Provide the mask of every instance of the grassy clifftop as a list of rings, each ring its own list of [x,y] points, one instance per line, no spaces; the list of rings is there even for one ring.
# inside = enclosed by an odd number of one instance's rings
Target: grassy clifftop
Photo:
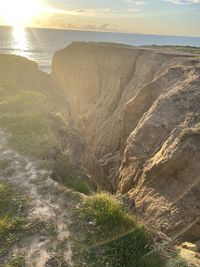
[[[12,134],[10,139],[13,146],[19,151],[30,156],[41,158],[45,157],[56,143],[56,140],[53,131],[50,119],[50,114],[57,114],[56,105],[58,105],[59,92],[53,84],[49,76],[40,72],[35,64],[25,59],[13,56],[0,56],[1,63],[0,66],[0,127],[5,128]],[[57,98],[53,98],[57,90]]]

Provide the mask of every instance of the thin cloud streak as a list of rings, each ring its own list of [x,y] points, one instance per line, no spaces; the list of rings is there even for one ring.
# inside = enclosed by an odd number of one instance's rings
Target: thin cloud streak
[[[200,2],[200,0],[164,0],[164,2],[169,2],[173,4],[180,5],[186,5],[199,4]]]

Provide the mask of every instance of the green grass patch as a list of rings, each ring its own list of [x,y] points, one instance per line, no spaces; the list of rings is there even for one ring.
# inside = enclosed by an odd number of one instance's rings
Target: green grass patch
[[[99,266],[120,267],[133,267],[131,266],[138,267],[163,267],[163,262],[158,254],[155,253],[149,256],[144,255],[149,252],[148,240],[140,230],[136,229],[133,232],[127,235],[109,243],[105,244],[101,246],[97,249],[92,247],[87,254],[89,265],[95,267]]]
[[[21,114],[13,113],[9,113],[0,115],[0,126],[8,129],[12,134],[10,140],[12,147],[21,153],[31,156],[36,156],[34,157],[42,158],[49,153],[49,145],[51,138],[50,130],[47,123],[45,119],[41,117],[40,113],[35,112],[31,114],[25,113],[19,113]]]
[[[191,46],[183,46],[169,45],[163,46],[153,45],[153,47],[162,48],[169,48],[183,52],[188,53],[200,54],[200,49],[199,47]]]
[[[86,195],[90,194],[90,190],[91,191],[87,177],[85,174],[83,169],[71,160],[69,152],[64,152],[66,153],[61,153],[57,155],[54,163],[53,170],[53,178],[64,185]]]
[[[7,253],[7,252],[9,248],[13,243],[19,239],[19,237],[23,231],[25,224],[25,218],[23,214],[26,205],[26,201],[23,196],[22,196],[16,192],[16,189],[3,184],[0,184],[0,256],[2,256]]]
[[[175,46],[174,48],[177,50],[184,52],[186,52],[187,54],[187,52],[196,54],[200,54],[200,48],[196,47],[188,46]]]
[[[83,170],[79,166],[75,166],[69,158],[63,151],[67,149],[68,144],[67,142],[69,125],[66,119],[66,103],[63,95],[60,91],[56,92],[55,88],[49,88],[49,84],[50,80],[46,80],[44,84],[35,83],[25,79],[24,81],[11,76],[5,79],[3,75],[0,75],[0,128],[8,129],[9,145],[21,154],[39,159],[41,167],[50,170],[54,170],[56,180],[64,185],[84,194],[90,194],[90,187]],[[6,168],[6,163],[2,162],[2,165],[0,162],[0,169]],[[11,172],[13,170],[6,170]]]
[[[123,233],[131,230],[136,223],[135,219],[127,213],[126,209],[114,198],[110,195],[106,193],[98,193],[98,194],[88,197],[80,210],[80,214],[90,222],[92,222],[95,226],[95,236],[99,233],[100,237],[107,237],[115,235],[119,233]]]
[[[85,262],[86,266],[91,266],[98,267],[102,266],[117,267],[159,267],[163,266],[161,258],[157,252],[149,253],[152,249],[150,243],[151,243],[151,239],[150,235],[141,222],[140,222],[133,216],[129,214],[119,201],[109,194],[103,193],[99,193],[95,195],[87,197],[85,201],[75,212],[76,216],[81,220],[81,224],[86,226],[82,230],[84,234],[78,241],[82,240],[82,246],[79,246],[83,258],[82,258],[77,266],[81,266],[82,259]]]
[[[27,86],[19,80],[0,80],[0,127],[7,129],[11,133],[10,140],[11,146],[21,153],[41,159],[47,158],[54,146],[57,146],[57,142],[49,114],[54,113],[56,110],[52,101],[46,92],[41,89],[40,93],[33,83],[32,88],[27,82]]]
[[[0,186],[0,215],[1,219],[3,216],[13,217],[17,216],[23,212],[26,206],[27,201],[26,200],[24,196],[19,193],[18,192],[16,188],[12,188],[12,187],[1,183]]]
[[[27,266],[25,264],[25,258],[23,254],[19,254],[15,256],[5,265],[3,266],[5,267],[23,267]]]
[[[169,262],[169,266],[172,267],[193,267],[187,263],[182,257],[178,255],[174,255],[170,260]]]
[[[48,236],[49,236],[53,239],[55,239],[57,237],[58,233],[58,229],[56,223],[54,221],[50,221],[46,226],[46,230],[48,234]]]
[[[8,255],[13,244],[19,241],[21,241],[26,237],[34,236],[36,234],[43,232],[45,236],[49,235],[50,233],[53,234],[55,230],[51,224],[48,225],[44,222],[38,219],[30,221],[27,217],[27,210],[29,206],[28,199],[15,187],[8,185],[0,183],[0,259],[3,259],[3,257]],[[17,255],[8,260],[3,266],[10,267],[20,267],[24,266],[23,263],[23,259],[22,255]]]

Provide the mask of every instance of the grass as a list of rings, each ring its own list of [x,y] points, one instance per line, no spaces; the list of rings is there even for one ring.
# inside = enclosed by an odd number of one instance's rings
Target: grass
[[[54,163],[53,170],[54,174],[53,175],[54,179],[66,186],[86,195],[90,194],[90,188],[87,177],[85,174],[83,169],[71,160],[69,152],[64,152],[66,153],[61,153],[57,155]]]
[[[13,147],[19,151],[19,152],[29,156],[34,156],[41,159],[45,157],[48,153],[51,148],[51,144],[55,144],[55,138],[52,131],[50,126],[50,122],[48,118],[48,111],[50,112],[49,107],[45,105],[45,100],[47,103],[47,100],[43,94],[31,90],[19,89],[16,85],[16,87],[8,88],[4,87],[4,88],[0,90],[0,127],[5,128],[12,134],[10,138],[11,143]]]
[[[41,221],[37,220],[31,222],[26,218],[26,213],[28,206],[28,201],[26,197],[20,192],[15,187],[0,183],[0,257],[5,256],[13,244],[17,241],[21,240],[25,236],[30,236],[35,234],[46,229],[46,225]],[[46,231],[48,232],[48,228]]]
[[[102,266],[117,267],[163,267],[161,258],[156,252],[148,256],[148,252],[151,251],[151,239],[150,235],[141,222],[137,221],[135,217],[129,214],[119,201],[110,195],[105,193],[99,193],[95,195],[87,197],[84,203],[77,209],[75,213],[81,221],[81,224],[85,225],[83,232],[84,237],[79,239],[79,243],[81,239],[83,244],[82,251],[82,258],[80,262],[85,261],[86,266],[91,266],[98,267]]]
[[[42,167],[53,171],[56,175],[55,179],[64,185],[84,194],[90,194],[90,188],[83,170],[79,166],[75,166],[70,159],[63,151],[66,149],[64,143],[66,143],[67,137],[67,131],[69,126],[67,120],[61,111],[63,107],[59,97],[59,92],[57,92],[58,97],[54,96],[55,92],[53,92],[50,96],[48,91],[43,89],[28,81],[24,84],[20,80],[4,79],[0,77],[0,128],[5,128],[11,134],[9,140],[11,147],[13,148],[22,154],[39,159]],[[1,162],[0,168],[6,168],[6,162]]]
[[[25,259],[23,254],[19,254],[15,256],[10,260],[10,262],[3,267],[23,267],[27,266],[25,264]]]
[[[31,220],[27,217],[27,210],[29,206],[28,201],[22,193],[17,191],[17,188],[4,184],[0,183],[0,260],[6,261],[3,266],[0,263],[0,266],[7,267],[21,267],[26,266],[24,262],[24,256],[20,254],[15,256],[11,256],[8,254],[11,250],[11,248],[17,241],[23,243],[24,238],[33,236],[36,234],[41,233],[45,236],[49,236],[53,241],[57,235],[57,229],[55,224],[51,221],[47,224],[39,219]]]
[[[83,206],[80,211],[83,217],[89,221],[94,223],[96,228],[96,234],[100,234],[102,237],[102,233],[106,237],[115,234],[119,232],[123,232],[127,231],[131,229],[135,223],[134,218],[127,213],[127,212],[118,201],[108,194],[106,193],[101,193],[94,195],[87,198]]]
[[[18,240],[24,228],[25,224],[25,218],[23,214],[26,205],[26,201],[23,196],[19,195],[14,188],[11,188],[6,185],[2,184],[0,184],[0,256],[2,256],[6,254],[9,248],[14,242]]]
[[[53,149],[53,148],[58,146],[58,141],[55,132],[56,125],[55,124],[55,119],[52,124],[53,115],[58,121],[58,111],[61,112],[66,107],[64,97],[57,91],[53,88],[51,78],[47,78],[45,74],[38,72],[39,81],[31,77],[16,78],[14,74],[9,75],[9,71],[4,73],[0,73],[0,127],[8,129],[9,133],[11,133],[10,140],[13,147],[23,154],[41,159],[47,158]],[[58,126],[62,123],[65,123],[62,120]]]
[[[200,54],[200,49],[199,47],[189,46],[178,46],[174,45],[160,46],[154,45],[154,47],[163,48],[161,47],[166,48],[172,48],[172,49],[188,53]]]
[[[66,261],[65,253],[68,248],[69,240],[65,238],[66,239],[60,240],[59,240],[56,246],[55,250],[54,254],[55,253],[52,259],[50,259],[50,264],[52,264],[47,266],[54,266],[67,267],[69,266],[67,262]],[[56,265],[53,265],[54,264]]]
[[[50,238],[52,239],[56,238],[58,234],[58,231],[56,223],[54,221],[50,221],[46,226],[46,230],[48,234],[48,236],[52,237]]]
[[[188,52],[198,54],[200,54],[200,48],[199,47],[185,46],[174,46],[173,48],[177,50],[180,50],[184,52]]]
[[[169,266],[172,267],[192,267],[191,265],[189,266],[187,262],[180,256],[179,255],[175,255],[170,259],[169,264]]]

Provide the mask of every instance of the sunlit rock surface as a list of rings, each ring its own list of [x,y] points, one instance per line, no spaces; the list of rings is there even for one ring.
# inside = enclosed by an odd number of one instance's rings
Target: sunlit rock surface
[[[58,52],[54,55],[52,76],[54,80],[64,92],[68,95],[70,111],[76,125],[85,139],[88,145],[98,159],[112,189],[124,194],[129,194],[135,203],[135,210],[150,226],[170,234],[182,229],[186,238],[198,239],[200,235],[199,217],[200,213],[200,164],[200,66],[199,59],[189,54],[170,53],[158,50],[135,48],[126,46],[89,43],[75,43]]]

